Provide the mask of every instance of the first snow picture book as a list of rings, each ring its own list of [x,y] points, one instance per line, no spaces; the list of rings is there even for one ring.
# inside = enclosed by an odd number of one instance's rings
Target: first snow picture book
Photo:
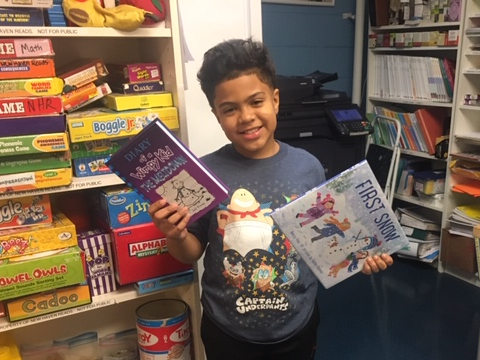
[[[364,160],[322,184],[274,211],[271,215],[275,221],[325,288],[329,288],[362,270],[365,259],[376,254],[386,253],[391,254],[408,245],[408,241],[392,209],[376,179],[367,161]]]
[[[228,197],[228,189],[160,120],[156,118],[112,155],[106,162],[107,166],[150,203],[157,201],[164,198],[170,203],[174,202],[181,206],[187,206],[191,215],[190,223],[194,221]]]

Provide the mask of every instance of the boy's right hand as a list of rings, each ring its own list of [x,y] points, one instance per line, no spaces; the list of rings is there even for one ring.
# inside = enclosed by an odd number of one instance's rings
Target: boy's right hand
[[[148,209],[148,212],[157,228],[159,228],[167,238],[176,241],[183,241],[187,236],[188,232],[186,227],[190,219],[190,215],[187,207],[179,208],[177,203],[167,204],[166,199],[161,199],[150,205]]]

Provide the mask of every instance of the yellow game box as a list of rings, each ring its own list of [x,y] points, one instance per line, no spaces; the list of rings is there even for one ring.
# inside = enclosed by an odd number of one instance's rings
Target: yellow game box
[[[0,80],[0,93],[4,98],[38,96],[45,96],[58,95],[62,93],[64,84],[63,80],[57,77],[51,77],[47,78],[21,79]]]
[[[119,111],[138,109],[144,109],[156,107],[172,107],[173,103],[172,94],[169,92],[160,92],[156,93],[130,94],[123,94],[113,93],[108,95],[103,98],[104,105],[108,108]]]
[[[0,260],[24,255],[33,254],[50,250],[54,250],[77,245],[77,238],[75,225],[62,213],[58,212],[53,215],[53,221],[49,224],[36,225],[26,228],[16,228],[0,230]]]
[[[0,175],[0,194],[3,193],[25,191],[45,188],[63,186],[71,184],[73,177],[72,167],[67,168],[63,168],[43,170],[28,172],[5,175]]]
[[[91,296],[88,284],[80,284],[56,289],[6,301],[6,306],[8,318],[11,322],[22,320],[55,312],[81,306],[86,305],[91,303]]]
[[[81,110],[71,114],[67,114],[67,125],[71,143],[89,141],[93,140],[108,139],[133,136],[138,133],[149,123],[156,118],[160,118],[165,125],[171,130],[175,130],[179,128],[178,113],[176,107],[160,107],[140,110],[120,111],[120,112],[105,108],[98,108],[86,110]]]

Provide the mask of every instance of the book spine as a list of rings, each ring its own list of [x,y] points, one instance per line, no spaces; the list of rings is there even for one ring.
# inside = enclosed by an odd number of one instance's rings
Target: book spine
[[[54,56],[53,46],[51,40],[46,38],[42,39],[41,38],[37,39],[7,39],[3,38],[5,39],[0,39],[0,59],[28,58],[45,57]]]

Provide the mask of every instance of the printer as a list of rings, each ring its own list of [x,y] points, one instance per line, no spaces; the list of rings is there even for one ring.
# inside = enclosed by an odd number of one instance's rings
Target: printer
[[[318,158],[324,167],[327,179],[332,177],[361,161],[365,158],[366,136],[374,130],[360,113],[357,105],[353,104],[345,92],[326,89],[322,88],[325,83],[339,79],[337,75],[317,71],[305,76],[277,76],[277,86],[280,92],[280,105],[277,117],[277,128],[275,132],[276,138],[293,146],[303,148]],[[360,131],[343,131],[342,117],[347,115],[349,125],[354,123],[360,126]],[[353,122],[349,120],[359,118]]]

